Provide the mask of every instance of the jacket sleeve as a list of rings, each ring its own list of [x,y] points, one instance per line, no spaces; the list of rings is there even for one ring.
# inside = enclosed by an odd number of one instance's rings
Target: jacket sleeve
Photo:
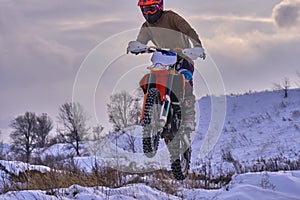
[[[151,39],[150,34],[149,36],[149,31],[147,31],[148,28],[144,25],[146,24],[143,24],[140,30],[136,40],[141,43],[146,45]]]
[[[177,14],[173,12],[172,22],[178,30],[179,31],[186,35],[190,38],[192,42],[194,47],[197,46],[198,46],[202,47],[202,44],[197,33],[196,32],[184,18]]]

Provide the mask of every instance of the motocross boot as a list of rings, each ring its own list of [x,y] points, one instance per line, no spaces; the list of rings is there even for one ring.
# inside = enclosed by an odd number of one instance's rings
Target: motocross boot
[[[194,109],[195,103],[195,96],[193,95],[189,96],[186,96],[184,102],[183,101],[182,112],[182,117],[183,129],[187,131],[194,131],[195,129],[196,124],[195,119],[195,107]]]

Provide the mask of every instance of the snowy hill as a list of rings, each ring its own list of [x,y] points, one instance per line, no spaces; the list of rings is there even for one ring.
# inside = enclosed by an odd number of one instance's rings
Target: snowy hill
[[[166,199],[300,199],[300,171],[300,141],[300,89],[289,90],[288,98],[283,98],[283,91],[264,92],[241,95],[226,96],[226,113],[225,122],[220,135],[212,151],[203,158],[201,154],[201,148],[207,135],[212,113],[211,97],[205,97],[197,101],[197,130],[193,133],[192,146],[191,176],[185,181],[180,183],[174,182],[170,179],[155,180],[155,184],[171,182],[173,194],[150,187],[146,184],[153,176],[147,177],[141,175],[142,182],[114,189],[106,187],[83,187],[75,185],[68,188],[58,190],[56,196],[48,196],[45,191],[10,192],[0,195],[0,199],[128,199]],[[151,159],[144,156],[142,152],[141,127],[132,127],[122,132],[116,133],[100,141],[83,143],[82,157],[74,157],[70,160],[68,156],[75,153],[64,144],[58,144],[35,153],[45,160],[60,157],[59,163],[74,163],[83,173],[93,173],[95,162],[99,167],[107,166],[129,172],[150,172],[157,169],[165,170],[170,168],[169,157],[163,141],[160,143],[158,155]],[[0,175],[7,186],[11,180],[6,173],[7,169],[14,173],[24,168],[45,172],[50,172],[50,168],[15,162],[1,161],[0,164],[6,169],[0,168]],[[228,175],[232,176],[229,184],[225,186],[216,184],[215,188],[222,187],[216,190],[205,190],[201,188],[203,174],[210,179]],[[129,176],[124,179],[136,178]]]
[[[277,161],[282,165],[292,162],[299,162],[300,154],[300,89],[295,90],[290,90],[288,98],[283,98],[283,92],[281,91],[256,93],[252,94],[237,96],[231,96],[227,97],[227,110],[224,127],[219,139],[209,157],[213,163],[220,165],[224,160],[224,156],[226,162],[226,155],[230,154],[233,159],[237,161],[244,167],[256,167],[264,169],[267,161]],[[195,135],[193,143],[193,164],[200,161],[197,156],[199,155],[199,148],[206,132],[210,114],[209,97],[199,100],[200,113],[199,128]],[[280,166],[284,169],[288,169],[292,166]]]

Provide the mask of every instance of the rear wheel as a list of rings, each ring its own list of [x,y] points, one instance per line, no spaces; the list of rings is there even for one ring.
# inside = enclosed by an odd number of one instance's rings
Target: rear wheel
[[[184,180],[188,174],[188,171],[190,167],[191,149],[190,147],[186,148],[184,146],[183,141],[180,141],[180,148],[182,152],[179,153],[179,155],[171,155],[171,162],[172,160],[171,166],[172,172],[176,180]]]
[[[155,88],[151,88],[148,92],[148,93],[145,104],[144,113],[144,117],[142,121],[143,131],[143,150],[145,155],[150,158],[155,156],[158,149],[159,142],[160,138],[160,134],[162,131],[162,127],[160,127],[159,119],[160,115],[161,105],[160,100],[160,96],[158,90]]]
[[[171,125],[171,132],[167,138],[165,138],[166,143],[168,147],[170,154],[171,168],[175,179],[179,180],[183,180],[187,177],[188,171],[190,167],[191,150],[190,137],[190,131],[184,131],[184,130],[180,128],[181,116],[180,112],[180,108],[174,108],[171,117],[170,121]]]

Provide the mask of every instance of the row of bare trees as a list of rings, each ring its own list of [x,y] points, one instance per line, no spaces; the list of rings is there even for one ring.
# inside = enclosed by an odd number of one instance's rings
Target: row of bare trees
[[[21,115],[12,120],[10,126],[13,130],[10,135],[12,142],[12,147],[18,155],[22,155],[26,162],[30,162],[31,155],[34,150],[38,148],[43,148],[49,145],[49,139],[48,137],[54,125],[52,119],[45,113],[38,115],[33,112],[27,112],[23,115]],[[57,118],[57,128],[55,136],[51,143],[66,143],[73,147],[77,156],[80,156],[80,143],[85,140],[89,134],[90,130],[98,134],[98,140],[103,128],[100,124],[92,129],[87,126],[87,115],[82,106],[78,103],[70,102],[72,103],[66,103],[60,106]],[[141,112],[140,103],[140,97],[134,97],[124,90],[122,92],[111,95],[110,101],[107,105],[107,110],[110,122],[113,124],[114,131],[118,131],[123,130],[138,123]],[[135,138],[129,134],[128,143],[134,143]]]
[[[10,135],[12,142],[12,147],[14,151],[20,155],[24,156],[26,162],[29,162],[33,151],[38,148],[43,148],[47,146],[49,141],[47,141],[48,137],[50,133],[53,128],[53,122],[51,118],[45,113],[38,115],[33,112],[25,112],[25,114],[19,116],[12,120],[10,126],[13,130]],[[59,114],[57,118],[59,126],[58,126],[55,140],[58,142],[62,142],[70,144],[76,150],[76,154],[79,155],[79,146],[80,142],[84,139],[84,136],[88,134],[88,129],[86,125],[86,116],[81,105],[77,103],[64,103],[59,109]]]

